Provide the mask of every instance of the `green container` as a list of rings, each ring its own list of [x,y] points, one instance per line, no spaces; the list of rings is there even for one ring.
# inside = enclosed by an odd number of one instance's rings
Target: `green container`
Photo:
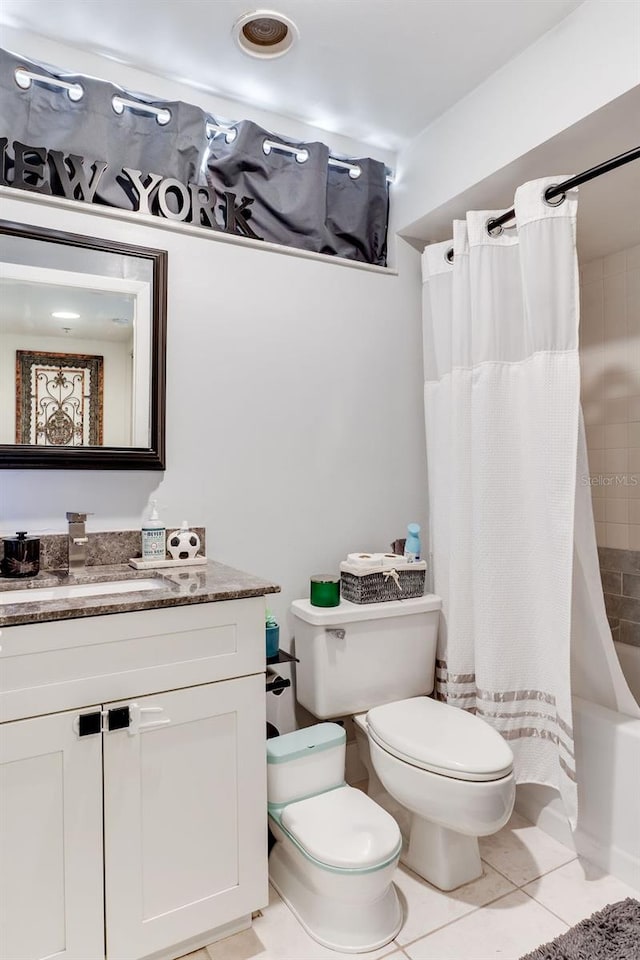
[[[340,605],[340,579],[332,575],[316,575],[311,577],[310,584],[310,603],[314,606],[328,608]]]

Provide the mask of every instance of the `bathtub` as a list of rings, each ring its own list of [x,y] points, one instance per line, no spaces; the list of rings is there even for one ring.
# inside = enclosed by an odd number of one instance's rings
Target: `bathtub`
[[[578,775],[578,826],[574,834],[569,828],[558,793],[550,787],[523,783],[517,788],[516,810],[552,836],[592,862],[640,891],[640,721],[575,697],[573,703],[574,734]],[[640,704],[640,647],[616,643],[617,652],[628,683],[636,699]]]

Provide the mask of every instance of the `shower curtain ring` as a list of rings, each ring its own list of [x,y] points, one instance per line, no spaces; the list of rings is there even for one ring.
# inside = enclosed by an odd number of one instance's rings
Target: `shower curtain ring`
[[[557,195],[553,196],[548,195],[553,194],[558,190],[558,184],[553,184],[543,192],[543,200],[549,207],[556,207],[561,205],[566,200],[566,194],[564,191],[560,191]]]
[[[485,228],[488,235],[493,238],[500,236],[504,232],[502,224],[496,222],[495,218],[489,218],[485,224]]]

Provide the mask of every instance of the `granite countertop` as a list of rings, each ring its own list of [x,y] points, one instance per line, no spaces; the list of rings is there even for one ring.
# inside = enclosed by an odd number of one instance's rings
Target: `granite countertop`
[[[164,585],[157,589],[79,597],[63,597],[24,602],[0,603],[0,627],[160,608],[167,607],[261,596],[281,591],[278,585],[215,561],[208,561],[206,565],[173,567],[154,570],[136,570],[126,564],[95,565],[87,568],[80,573],[71,575],[65,570],[46,570],[29,579],[0,578],[0,602],[4,592],[18,590],[26,592],[36,589],[111,581],[127,581],[159,579]]]

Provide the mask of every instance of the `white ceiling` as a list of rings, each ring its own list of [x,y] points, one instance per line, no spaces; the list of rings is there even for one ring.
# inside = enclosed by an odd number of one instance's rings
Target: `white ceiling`
[[[94,290],[87,288],[27,282],[3,278],[0,284],[0,334],[19,333],[35,336],[57,336],[117,342],[133,342],[133,324],[134,298],[130,295]],[[53,311],[65,311],[78,313],[80,318],[63,320],[51,316]]]
[[[254,59],[240,51],[230,35],[236,18],[260,6],[253,0],[37,0],[1,0],[0,22],[87,50],[171,78],[385,149],[399,150],[433,120],[579,6],[582,0],[272,0],[264,4],[294,19],[300,31],[300,40],[283,58],[267,61]]]
[[[0,0],[0,22],[212,93],[239,103],[236,118],[243,116],[241,103],[289,117],[385,150],[400,150],[434,119],[577,8],[582,0],[265,0],[264,7],[289,15],[300,28],[300,40],[285,57],[261,62],[242,53],[232,40],[232,25],[243,13],[262,8],[259,0]],[[549,141],[412,226],[410,233],[417,246],[450,236],[451,220],[469,209],[510,206],[517,184],[557,171],[576,172],[638,144],[637,125],[629,120],[640,115],[637,91]],[[584,186],[580,192],[578,242],[581,258],[586,261],[640,242],[640,161]],[[145,92],[154,94],[151,80]]]

